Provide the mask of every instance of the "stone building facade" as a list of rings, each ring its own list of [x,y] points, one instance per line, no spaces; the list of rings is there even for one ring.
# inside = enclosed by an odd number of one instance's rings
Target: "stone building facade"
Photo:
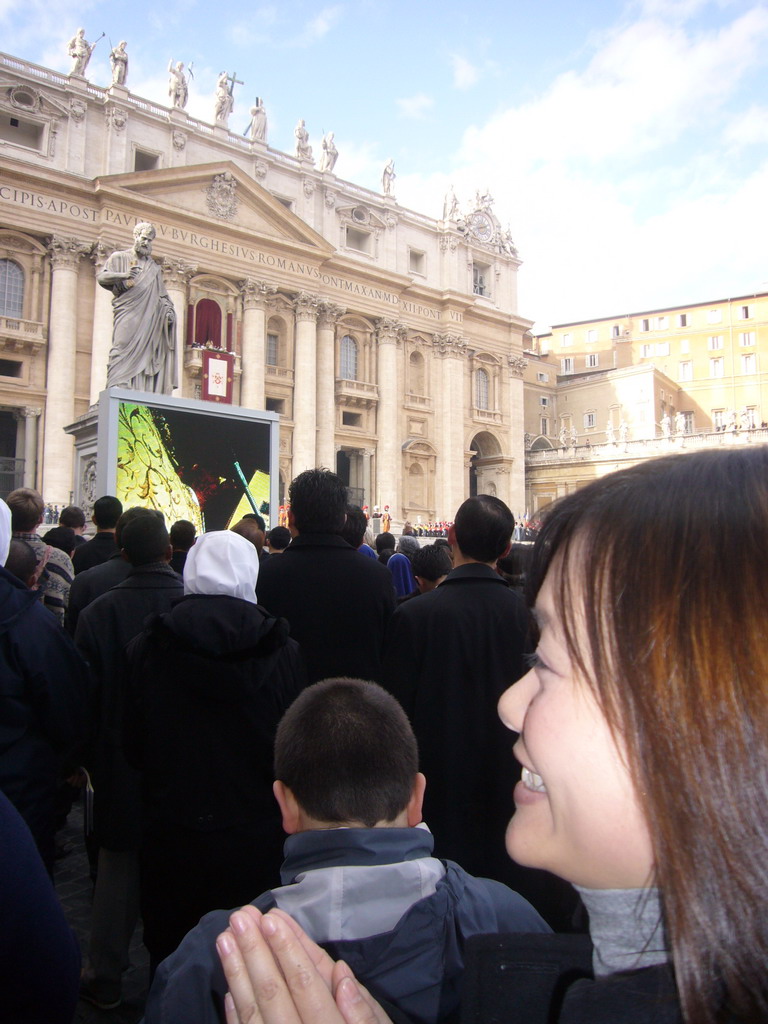
[[[474,491],[494,493],[518,510],[524,495],[523,346],[530,322],[516,315],[517,252],[495,217],[490,196],[479,195],[462,214],[454,202],[438,221],[399,206],[391,180],[380,194],[344,181],[306,156],[292,156],[228,130],[226,116],[206,125],[178,107],[166,108],[132,95],[123,84],[102,88],[75,74],[67,76],[0,54],[0,460],[5,469],[3,491],[20,482],[40,488],[48,502],[66,504],[72,492],[72,439],[63,429],[89,410],[104,386],[112,325],[111,296],[95,280],[109,252],[129,246],[134,224],[150,220],[157,230],[152,256],[161,263],[179,327],[179,396],[199,397],[204,348],[232,353],[234,404],[280,413],[280,494],[297,472],[319,464],[340,471],[360,504],[389,506],[395,522],[451,518],[461,500]]]

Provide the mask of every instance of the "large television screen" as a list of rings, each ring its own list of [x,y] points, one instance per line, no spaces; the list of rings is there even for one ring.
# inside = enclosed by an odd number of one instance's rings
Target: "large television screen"
[[[276,501],[277,415],[198,401],[113,388],[102,393],[99,400],[98,476],[100,493],[116,494],[126,509],[137,505],[162,511],[169,526],[181,518],[192,521],[199,532],[225,529],[249,512],[260,512],[269,527]]]

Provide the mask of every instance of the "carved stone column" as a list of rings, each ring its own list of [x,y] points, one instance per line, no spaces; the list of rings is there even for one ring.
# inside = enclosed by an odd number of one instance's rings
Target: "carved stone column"
[[[96,404],[100,393],[106,385],[108,360],[112,342],[113,324],[112,292],[96,283],[94,300],[90,384],[90,405]],[[96,276],[102,271],[111,250],[99,240],[90,255],[95,267]]]
[[[508,451],[512,458],[509,474],[503,479],[508,488],[508,495],[500,495],[512,509],[522,509],[526,508],[525,493],[526,489],[525,476],[524,433],[524,390],[523,375],[528,362],[523,356],[510,354],[507,361],[510,369],[508,392],[508,414],[505,418],[508,426]]]
[[[164,282],[176,314],[176,373],[178,386],[173,392],[174,397],[182,397],[183,393],[184,371],[184,357],[186,333],[187,303],[187,288],[190,277],[197,272],[198,266],[175,258],[163,257],[162,268]]]
[[[317,340],[316,327],[318,300],[316,296],[301,292],[294,302],[296,324],[293,409],[294,424],[293,437],[293,476],[316,465],[316,391],[317,381],[316,348]]]
[[[381,506],[388,505],[393,518],[399,520],[402,515],[400,500],[400,480],[402,469],[400,453],[401,440],[398,425],[398,398],[397,347],[404,335],[404,327],[400,322],[390,318],[381,318],[376,321],[378,397],[377,428],[377,488],[378,502]]]
[[[326,301],[320,301],[318,308],[317,347],[317,420],[316,451],[317,465],[335,470],[334,446],[336,413],[335,398],[335,326],[340,316],[345,313],[345,309]]]
[[[74,420],[74,403],[77,327],[77,296],[78,266],[81,257],[90,251],[91,246],[74,238],[57,236],[52,239],[49,246],[52,268],[50,323],[48,346],[46,415],[43,457],[43,479],[42,492],[46,502],[67,504],[72,486],[73,445],[71,437],[64,433],[63,428]]]
[[[436,497],[437,515],[439,519],[452,519],[467,493],[468,485],[464,470],[465,368],[467,349],[467,338],[451,333],[433,335],[433,349],[442,361],[441,374],[441,392],[437,425],[440,453]]]
[[[240,404],[246,408],[262,410],[265,405],[266,325],[266,311],[270,298],[276,294],[277,288],[264,282],[246,279],[239,282],[239,286],[243,300],[242,374],[240,384]]]
[[[371,510],[373,504],[371,486],[372,482],[371,467],[371,460],[374,453],[374,449],[362,449],[363,471],[363,482],[364,502]]]
[[[24,462],[23,487],[36,489],[37,435],[38,420],[42,412],[41,408],[33,408],[25,407],[19,411],[25,422],[24,435]]]

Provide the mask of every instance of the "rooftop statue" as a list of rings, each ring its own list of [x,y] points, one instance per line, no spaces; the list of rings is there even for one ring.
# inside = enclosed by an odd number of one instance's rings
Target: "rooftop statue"
[[[169,78],[168,92],[172,107],[182,109],[186,107],[188,100],[188,81],[184,71],[184,63],[180,61],[175,64],[171,59],[168,66]]]
[[[110,63],[112,71],[112,85],[124,86],[126,80],[128,68],[128,56],[126,50],[126,41],[120,41],[116,47],[112,48],[110,55]]]
[[[320,172],[327,172],[332,173],[334,169],[338,156],[338,151],[334,141],[334,132],[329,132],[323,137],[322,144],[322,148],[323,152],[321,158],[319,168]]]

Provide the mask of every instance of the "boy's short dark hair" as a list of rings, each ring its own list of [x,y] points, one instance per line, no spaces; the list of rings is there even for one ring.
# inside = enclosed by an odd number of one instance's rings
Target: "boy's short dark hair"
[[[266,524],[264,518],[260,514],[251,512],[243,515],[242,519],[253,520],[258,524],[259,528],[262,532],[266,533]]]
[[[454,524],[456,542],[463,555],[484,563],[495,562],[505,551],[510,543],[515,524],[514,518],[508,506],[497,497],[483,494],[467,499],[458,509]]]
[[[174,549],[185,551],[189,551],[195,542],[196,536],[196,529],[193,523],[187,520],[181,519],[173,523],[169,532],[170,542]]]
[[[289,496],[291,511],[296,529],[301,533],[338,534],[343,526],[347,501],[347,488],[339,476],[329,470],[321,468],[307,469],[298,475],[289,486]]]
[[[92,515],[94,522],[98,529],[106,530],[110,530],[114,529],[122,513],[123,509],[122,504],[118,498],[110,495],[106,495],[97,499],[94,503]]]
[[[115,527],[115,542],[120,549],[122,546],[122,531],[128,524],[137,518],[147,515],[158,517],[164,523],[164,515],[158,510],[148,509],[141,506],[132,506],[124,511],[120,516]]]
[[[41,494],[30,488],[21,488],[14,489],[6,498],[6,502],[11,511],[12,531],[17,532],[29,533],[34,532],[42,517],[45,506]]]
[[[383,532],[376,535],[375,540],[376,551],[380,554],[385,550],[389,550],[394,551],[397,542],[395,536],[390,532]]]
[[[288,547],[291,542],[291,533],[286,527],[276,526],[271,529],[267,536],[270,549],[283,551]]]
[[[17,538],[13,538],[10,543],[8,555],[5,564],[6,570],[27,586],[31,578],[35,573],[37,566],[37,557],[35,551],[29,543]]]
[[[346,678],[333,678],[317,683],[305,689],[286,712],[278,727],[275,744],[275,777],[289,788],[304,811],[319,822],[338,823],[360,822],[366,827],[394,820],[409,804],[418,767],[418,748],[410,723],[397,700],[375,683]]]
[[[62,551],[71,557],[75,547],[75,540],[76,536],[74,531],[71,527],[63,526],[57,526],[47,531],[42,538],[45,543]]]
[[[412,564],[412,570],[415,577],[419,577],[433,582],[451,572],[453,567],[450,557],[445,547],[433,544],[423,546],[413,555]]]
[[[59,518],[59,526],[76,529],[85,527],[86,521],[85,515],[82,509],[77,506],[71,505],[62,509]]]
[[[339,534],[353,547],[357,549],[361,546],[368,523],[365,514],[360,506],[352,504],[347,504],[346,509],[346,519]]]
[[[146,565],[164,560],[169,546],[169,535],[163,519],[154,514],[138,516],[122,527],[121,543],[123,552],[132,566],[136,567]]]

